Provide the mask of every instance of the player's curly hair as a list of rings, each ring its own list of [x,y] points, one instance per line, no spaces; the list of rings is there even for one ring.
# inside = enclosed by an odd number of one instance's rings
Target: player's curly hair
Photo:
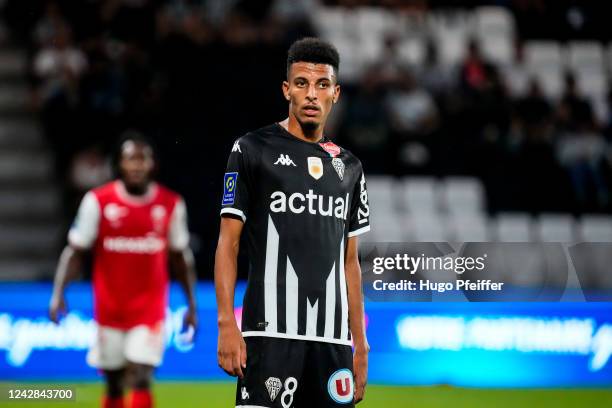
[[[288,50],[287,63],[287,76],[289,76],[289,71],[292,64],[298,62],[307,62],[319,64],[327,64],[333,66],[336,77],[338,75],[340,60],[339,54],[335,46],[330,43],[315,37],[308,37],[295,41]]]

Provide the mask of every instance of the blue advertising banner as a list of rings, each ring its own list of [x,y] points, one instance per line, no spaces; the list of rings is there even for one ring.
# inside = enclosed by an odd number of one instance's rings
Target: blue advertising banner
[[[369,378],[372,383],[417,385],[436,384],[482,387],[531,387],[612,386],[612,303],[596,302],[568,303],[430,303],[368,302],[366,306],[368,337],[371,345]],[[19,284],[0,284],[0,380],[53,379],[97,379],[99,374],[85,363],[85,354],[95,335],[95,324],[92,318],[91,286],[84,283],[70,286],[67,293],[69,312],[59,325],[51,324],[46,315],[51,289],[50,284],[27,283]],[[161,379],[191,379],[216,380],[229,378],[217,367],[216,354],[217,333],[214,289],[211,283],[199,283],[197,291],[200,327],[194,343],[186,342],[181,335],[184,299],[178,286],[172,286],[166,328],[167,348],[163,363],[156,376]],[[239,285],[237,296],[237,317],[245,285]]]

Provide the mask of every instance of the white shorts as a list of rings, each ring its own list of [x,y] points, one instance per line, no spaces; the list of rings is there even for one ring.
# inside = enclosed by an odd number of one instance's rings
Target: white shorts
[[[89,365],[100,369],[111,370],[119,369],[125,367],[128,362],[132,363],[148,365],[156,367],[161,364],[164,350],[164,337],[163,322],[159,322],[154,328],[144,325],[136,326],[130,329],[124,330],[106,326],[97,326],[97,332],[96,339],[89,351],[87,355],[87,362]]]

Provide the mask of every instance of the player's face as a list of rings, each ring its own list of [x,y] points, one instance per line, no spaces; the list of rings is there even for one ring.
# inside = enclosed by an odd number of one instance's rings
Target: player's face
[[[290,102],[289,109],[290,113],[300,124],[303,129],[316,129],[324,125],[333,105],[338,99],[340,92],[340,86],[336,84],[336,79],[333,66],[326,64],[319,64],[304,62],[296,62],[291,65],[288,80],[283,83],[283,91],[286,98]]]
[[[144,188],[149,181],[154,165],[153,153],[151,147],[145,144],[127,140],[122,147],[120,163],[119,162],[122,177],[127,186],[135,188]]]

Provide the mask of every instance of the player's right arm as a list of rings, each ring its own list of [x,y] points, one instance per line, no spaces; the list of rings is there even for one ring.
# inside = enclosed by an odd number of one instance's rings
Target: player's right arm
[[[67,309],[67,305],[65,299],[65,288],[70,281],[74,280],[79,276],[82,266],[84,251],[67,245],[62,252],[57,266],[52,295],[49,307],[49,316],[52,322],[58,323],[60,314],[66,313]]]
[[[72,226],[68,235],[68,244],[63,250],[59,260],[54,281],[53,290],[49,306],[49,317],[54,322],[58,323],[60,313],[65,313],[67,309],[65,298],[65,289],[68,283],[77,278],[80,274],[82,266],[84,254],[91,248],[97,237],[100,217],[100,207],[97,199],[93,192],[88,192],[84,197],[80,205],[77,216]]]
[[[249,214],[249,199],[251,188],[251,172],[253,168],[253,163],[249,161],[248,143],[242,138],[235,141],[229,157],[224,179],[219,240],[215,256],[215,283],[218,311],[218,326],[219,330],[218,349],[218,363],[229,375],[243,377],[242,369],[246,367],[246,344],[234,316],[234,298],[237,275],[237,260],[242,230]]]
[[[234,297],[237,274],[237,259],[241,234],[243,226],[243,222],[234,218],[222,217],[218,244],[215,256],[215,267],[214,274],[218,313],[218,326],[219,330],[218,347],[218,365],[230,375],[243,377],[242,369],[246,367],[246,344],[234,318]]]

